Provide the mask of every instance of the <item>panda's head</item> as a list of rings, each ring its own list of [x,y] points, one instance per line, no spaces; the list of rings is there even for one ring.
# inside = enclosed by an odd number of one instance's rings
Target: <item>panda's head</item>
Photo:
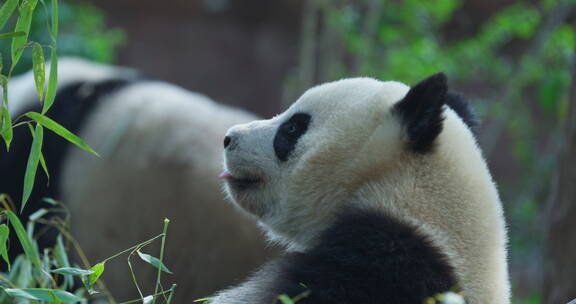
[[[461,153],[477,153],[476,142],[468,127],[448,105],[454,97],[447,92],[446,77],[441,73],[428,78],[411,88],[399,82],[384,82],[368,78],[346,79],[321,85],[308,90],[285,112],[273,118],[235,126],[228,131],[225,138],[225,170],[221,177],[226,180],[226,189],[230,199],[243,209],[257,216],[272,238],[295,248],[305,248],[322,229],[331,222],[337,212],[347,206],[374,207],[420,221],[430,213],[418,211],[418,196],[428,196],[434,193],[426,193],[426,187],[434,188],[435,180],[452,168],[450,164],[434,176],[427,176],[424,169],[446,153],[440,135],[449,131],[461,148],[447,147]],[[429,167],[433,171],[438,169]]]

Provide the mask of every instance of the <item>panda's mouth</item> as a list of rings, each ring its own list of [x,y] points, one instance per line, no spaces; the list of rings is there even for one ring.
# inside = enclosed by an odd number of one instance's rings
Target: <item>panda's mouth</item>
[[[226,182],[237,191],[244,191],[252,188],[258,185],[262,182],[261,178],[253,176],[243,176],[241,177],[232,175],[228,170],[224,170],[218,177]]]

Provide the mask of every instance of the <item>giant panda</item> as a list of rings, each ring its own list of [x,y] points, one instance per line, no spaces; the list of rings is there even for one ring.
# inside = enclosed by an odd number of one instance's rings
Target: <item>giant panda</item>
[[[164,218],[170,218],[165,254],[166,264],[175,275],[164,277],[166,285],[174,282],[179,284],[174,300],[180,302],[214,292],[242,278],[274,252],[265,242],[253,220],[238,214],[223,198],[217,176],[221,169],[221,143],[224,132],[233,125],[254,120],[256,116],[247,112],[219,104],[202,95],[190,92],[166,82],[147,80],[131,69],[93,63],[82,59],[64,58],[59,61],[59,86],[56,101],[47,115],[81,137],[101,155],[97,157],[71,145],[46,129],[43,150],[51,176],[48,185],[40,169],[34,192],[24,212],[23,219],[41,205],[41,197],[52,197],[63,202],[71,213],[71,230],[92,264],[161,233]],[[17,127],[10,154],[0,147],[0,193],[9,193],[17,203],[21,197],[23,175],[30,144],[29,130],[25,127]],[[139,298],[124,256],[107,262],[102,279],[118,302]],[[36,96],[32,72],[10,80],[9,96],[10,108],[14,118],[30,110],[39,111],[41,105]],[[135,258],[133,262],[137,278],[144,292],[152,293],[157,270]],[[141,251],[158,256],[158,247],[148,246]]]
[[[237,125],[228,130],[224,141],[225,157],[223,177],[227,196],[237,206],[256,217],[269,238],[286,246],[288,252],[264,266],[243,284],[217,293],[211,300],[211,304],[256,303],[276,303],[280,294],[297,299],[297,304],[340,303],[422,303],[435,294],[450,291],[461,292],[469,304],[508,304],[510,291],[507,269],[506,232],[502,208],[497,191],[472,131],[473,117],[461,96],[448,92],[446,75],[437,73],[411,88],[399,82],[360,78],[345,79],[317,86],[307,91],[283,113],[271,119]]]

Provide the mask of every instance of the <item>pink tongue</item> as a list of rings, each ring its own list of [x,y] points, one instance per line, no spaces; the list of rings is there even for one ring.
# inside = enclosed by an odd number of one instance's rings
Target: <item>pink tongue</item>
[[[224,170],[218,177],[221,179],[227,179],[231,177],[230,171],[229,173],[227,170]]]

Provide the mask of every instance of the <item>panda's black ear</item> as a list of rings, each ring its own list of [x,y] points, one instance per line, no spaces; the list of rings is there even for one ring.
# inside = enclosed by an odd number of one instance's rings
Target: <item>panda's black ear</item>
[[[403,99],[395,104],[392,111],[400,120],[407,134],[408,143],[408,149],[417,153],[425,153],[431,151],[434,147],[435,140],[442,130],[443,116],[443,108],[447,101],[447,80],[446,75],[442,73],[438,73],[429,77],[412,87]]]

